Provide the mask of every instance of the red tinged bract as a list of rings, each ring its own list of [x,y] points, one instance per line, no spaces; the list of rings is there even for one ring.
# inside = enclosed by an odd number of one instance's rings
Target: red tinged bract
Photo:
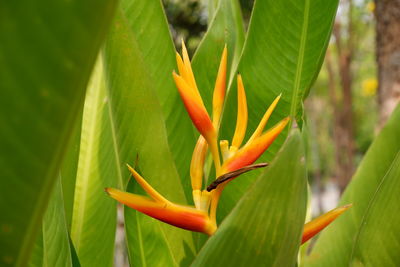
[[[155,201],[149,198],[126,192],[111,188],[106,188],[105,190],[112,198],[125,205],[151,217],[177,227],[191,231],[200,232],[211,235],[215,232],[216,228],[209,219],[207,214],[192,207],[176,205],[170,202],[166,203]]]

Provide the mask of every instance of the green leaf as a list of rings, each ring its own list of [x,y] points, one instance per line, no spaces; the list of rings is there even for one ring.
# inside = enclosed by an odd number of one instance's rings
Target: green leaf
[[[37,2],[22,0],[20,1],[0,1],[0,33],[2,40],[0,44],[0,90],[2,94],[0,101],[0,123],[2,127],[0,138],[1,155],[0,160],[0,196],[0,209],[3,215],[0,219],[0,266],[17,266],[26,265],[29,259],[54,182],[57,176],[76,117],[83,102],[84,92],[95,58],[111,19],[116,0],[73,0],[69,1],[49,0]]]
[[[63,192],[63,196],[66,221],[69,232],[71,228],[73,209],[75,188],[80,148],[80,143],[82,123],[83,105],[78,114],[78,118],[74,126],[71,139],[70,141],[64,157],[63,162],[60,173]]]
[[[400,151],[399,151],[390,167],[382,180],[369,205],[360,224],[354,245],[351,260],[351,264],[369,266],[391,266],[395,267],[400,265],[400,237],[398,233],[400,232],[400,207]]]
[[[119,174],[119,164],[113,140],[112,125],[110,119],[110,109],[108,99],[106,95],[102,61],[98,60],[91,79],[87,92],[83,111],[82,126],[78,168],[76,180],[71,230],[71,238],[82,266],[112,266],[113,262],[115,233],[116,227],[116,203],[109,198],[104,192],[104,187],[122,187],[122,181]]]
[[[46,211],[43,217],[42,223],[42,227],[38,236],[28,265],[34,267],[45,266],[72,266],[72,260],[69,236],[64,208],[63,193],[61,181],[61,176],[56,182],[55,186]]]
[[[279,153],[272,164],[258,179],[251,188],[242,198],[214,235],[210,238],[200,252],[192,266],[295,266],[306,212],[306,198],[307,194],[306,183],[307,179],[304,155],[304,150],[300,134],[297,129]]]
[[[64,209],[62,185],[61,184],[61,176],[56,182],[49,204],[43,219],[42,229],[43,235],[43,266],[72,266],[71,250],[70,246],[65,214]]]
[[[156,95],[156,89],[151,76],[144,66],[146,66],[145,58],[138,44],[135,33],[130,29],[126,18],[123,13],[119,12],[112,26],[105,48],[105,62],[107,78],[108,95],[110,102],[110,116],[116,144],[116,149],[119,159],[122,176],[125,182],[129,175],[125,163],[135,166],[137,162],[143,176],[153,187],[171,201],[184,204],[186,200],[179,175],[174,165],[173,158],[168,146],[167,133],[163,119],[161,106]],[[193,254],[194,247],[191,233],[150,219],[148,223],[140,225],[140,230],[143,236],[158,225],[162,234],[161,238],[169,245],[164,253],[176,266],[188,255]],[[151,250],[157,246],[157,240],[147,240],[141,243],[136,240],[128,240],[128,250],[131,255],[143,245],[143,250]],[[137,216],[147,216],[141,214]],[[126,227],[135,227],[130,225]]]
[[[43,236],[42,229],[40,229],[33,247],[30,259],[28,263],[28,266],[31,267],[35,267],[42,266],[43,264]]]
[[[386,125],[370,147],[342,198],[339,205],[353,203],[353,207],[340,217],[328,228],[322,233],[307,261],[307,266],[347,266],[351,264],[366,266],[396,266],[400,264],[399,254],[400,244],[398,235],[400,222],[398,216],[399,212],[400,178],[399,172],[400,164],[399,154],[400,150],[400,107],[398,107]]]
[[[270,127],[288,115],[295,118],[301,127],[302,121],[302,103],[319,72],[329,39],[337,7],[338,1],[311,0],[299,1],[293,0],[289,1],[259,0],[255,2],[247,36],[238,68],[238,72],[242,75],[247,97],[249,122],[245,141],[248,139],[257,126],[268,107],[277,96],[282,92],[282,97],[271,117],[266,129]],[[257,172],[246,175],[246,179],[238,179],[224,193],[221,200],[219,217],[223,218],[233,207],[235,202],[245,192],[256,176]],[[236,84],[234,81],[229,92],[224,114],[221,130],[222,139],[231,140],[235,128],[237,104]],[[279,136],[261,158],[259,162],[268,162],[272,160],[286,138],[287,131]]]
[[[164,12],[161,1],[157,0],[144,1],[140,0],[124,0],[121,4],[122,10],[126,18],[126,22],[129,26],[130,35],[136,42],[143,61],[140,67],[146,70],[151,85],[161,106],[168,136],[168,144],[178,172],[181,177],[187,199],[192,199],[192,194],[190,184],[189,168],[191,155],[196,141],[196,137],[194,129],[172,78],[172,72],[177,70],[175,58],[175,49],[171,38],[167,21]]]

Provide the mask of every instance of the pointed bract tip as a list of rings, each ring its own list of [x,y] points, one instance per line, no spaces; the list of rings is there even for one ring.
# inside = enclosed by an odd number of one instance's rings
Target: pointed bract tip
[[[352,206],[352,204],[348,204],[334,209],[305,224],[304,227],[302,239],[302,244],[306,242],[311,238],[317,234],[334,221],[348,209]]]

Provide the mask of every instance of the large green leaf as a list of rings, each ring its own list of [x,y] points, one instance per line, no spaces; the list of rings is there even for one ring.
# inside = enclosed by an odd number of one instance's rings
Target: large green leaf
[[[146,1],[138,0],[125,0],[121,2],[121,7],[126,18],[132,38],[134,38],[136,42],[143,61],[140,67],[146,70],[151,85],[157,96],[161,106],[168,136],[168,142],[175,164],[184,186],[186,197],[191,199],[191,195],[189,171],[190,161],[191,155],[196,142],[194,128],[186,112],[183,104],[172,78],[172,71],[177,70],[175,58],[175,49],[170,35],[167,21],[163,9],[162,4],[160,0],[150,0]]]
[[[306,183],[307,179],[304,155],[304,149],[299,131],[297,129],[288,140],[282,151],[278,154],[271,166],[261,175],[251,188],[242,198],[232,212],[224,221],[214,236],[210,238],[200,252],[192,266],[294,266],[297,259],[297,253],[300,243],[306,210],[306,198],[307,194]]]
[[[76,0],[66,1],[56,0],[34,1],[22,0],[20,1],[1,1],[0,6],[0,64],[1,95],[0,100],[0,123],[2,127],[0,134],[1,155],[0,160],[0,209],[3,215],[0,219],[0,265],[5,266],[14,265],[19,266],[27,264],[53,185],[57,176],[64,152],[84,96],[84,90],[102,40],[108,27],[115,5],[115,0]]]
[[[396,266],[400,265],[399,256],[399,213],[400,177],[399,173],[400,163],[399,155],[400,151],[400,107],[398,107],[386,125],[369,149],[342,198],[339,204],[353,203],[353,207],[339,218],[327,229],[322,233],[315,246],[311,255],[307,260],[307,266],[347,266],[358,263],[362,266]]]
[[[282,92],[282,98],[271,117],[267,127],[270,127],[286,116],[290,116],[297,119],[298,124],[302,125],[302,103],[319,72],[330,36],[338,1],[310,0],[299,1],[293,0],[289,1],[257,0],[255,2],[246,41],[237,71],[241,73],[246,91],[249,110],[248,114],[249,118],[247,135],[247,139],[255,129],[267,108],[278,95]],[[236,181],[224,192],[220,206],[220,217],[225,216],[253,181],[258,172],[254,172]],[[223,139],[231,140],[235,127],[237,98],[235,81],[229,92],[224,114],[221,134]],[[286,138],[286,133],[282,133],[259,160],[266,162],[271,161]]]
[[[112,128],[109,103],[106,94],[102,62],[98,60],[87,91],[83,113],[80,141],[79,160],[75,188],[73,211],[71,229],[71,237],[82,266],[112,266],[113,262],[115,232],[116,228],[116,203],[110,200],[103,190],[106,187],[122,187],[122,180],[119,171],[119,163],[115,148],[115,138]]]
[[[145,67],[147,63],[138,43],[137,36],[130,28],[126,17],[123,12],[119,12],[112,26],[105,48],[105,62],[107,77],[108,96],[110,101],[110,115],[113,130],[116,141],[116,149],[120,164],[122,176],[125,179],[129,177],[125,162],[133,166],[136,160],[144,178],[159,192],[172,201],[179,203],[185,203],[186,201],[179,175],[175,167],[167,141],[167,134],[160,104],[156,95],[156,89],[151,76]],[[160,238],[168,245],[164,255],[177,265],[189,254],[193,254],[194,247],[191,233],[153,220],[149,220],[139,226],[142,236],[146,236],[155,227],[159,227],[162,234]],[[130,254],[141,248],[150,251],[157,247],[157,239],[140,242],[136,240],[128,240]],[[127,227],[134,227],[134,225],[127,224]],[[138,214],[142,218],[146,215]]]

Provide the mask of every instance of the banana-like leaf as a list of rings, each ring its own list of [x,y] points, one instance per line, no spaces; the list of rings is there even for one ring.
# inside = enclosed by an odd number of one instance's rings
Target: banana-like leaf
[[[219,0],[216,9],[209,26],[194,56],[192,65],[196,80],[205,105],[210,113],[212,110],[212,99],[215,82],[220,62],[220,58],[225,44],[227,45],[228,53],[228,62],[227,85],[229,84],[229,80],[236,74],[236,68],[242,51],[244,40],[244,29],[240,6],[238,0]]]
[[[137,40],[136,35],[130,28],[126,17],[123,12],[118,12],[111,29],[105,48],[105,66],[107,77],[108,96],[110,101],[110,116],[116,142],[116,148],[123,178],[127,179],[129,175],[125,163],[135,166],[137,162],[143,176],[153,187],[170,200],[179,203],[186,203],[185,197],[180,178],[173,161],[173,157],[169,149],[165,124],[163,118],[161,106],[156,95],[156,89],[151,76],[145,67],[146,62]],[[168,245],[167,250],[163,252],[166,257],[170,257],[176,266],[189,254],[193,254],[194,247],[191,233],[150,219],[147,223],[140,225],[141,236],[146,236],[155,227],[159,227],[161,233],[160,238]],[[135,250],[141,249],[150,251],[158,247],[157,240],[147,240],[141,243],[136,240],[128,240],[130,255]],[[128,223],[127,227],[135,227]],[[136,216],[146,216],[141,213]]]
[[[112,16],[116,0],[76,0],[66,1],[56,0],[32,1],[23,0],[19,1],[0,1],[0,33],[1,37],[0,48],[0,123],[2,127],[0,134],[1,155],[0,160],[0,209],[3,214],[0,218],[0,266],[16,266],[27,265],[53,185],[58,173],[66,147],[71,135],[73,125],[83,101],[85,88],[97,53]]]
[[[400,176],[399,172],[400,166],[400,107],[398,107],[386,125],[370,147],[353,178],[343,195],[339,205],[346,203],[353,203],[353,207],[340,217],[328,228],[322,233],[306,263],[306,266],[353,266],[399,266],[400,262],[399,253],[400,249],[399,230],[400,221],[398,215],[400,211],[399,201],[400,191]]]
[[[288,1],[256,0],[254,5],[246,40],[238,68],[238,72],[242,75],[244,86],[246,90],[249,120],[248,124],[247,139],[253,133],[267,108],[278,95],[282,93],[281,99],[271,117],[266,128],[270,127],[286,116],[291,116],[301,127],[302,121],[302,103],[319,72],[329,39],[337,7],[339,1],[309,0],[300,1],[292,0]],[[235,180],[224,194],[221,200],[219,215],[223,218],[233,207],[236,199],[240,197],[254,180],[258,172],[253,172],[240,179]],[[224,114],[221,130],[222,139],[231,140],[235,128],[237,104],[236,84],[234,81],[229,92]],[[287,132],[281,134],[259,160],[265,162],[270,162],[286,138]]]
[[[295,266],[306,212],[307,181],[303,142],[297,129],[279,153],[273,162],[246,193],[231,213],[223,222],[215,234],[205,244],[192,266]]]
[[[102,61],[98,60],[88,87],[83,112],[80,149],[77,175],[76,179],[71,229],[71,237],[82,266],[112,266],[113,262],[115,233],[116,227],[116,203],[110,199],[104,192],[104,187],[122,187],[122,181],[119,166],[118,155],[115,149],[115,138],[110,117],[110,111],[109,100],[106,93]]]
[[[196,135],[190,119],[186,111],[172,78],[172,74],[173,70],[177,71],[174,45],[171,38],[168,25],[161,2],[160,0],[150,0],[146,1],[138,0],[123,0],[121,3],[121,8],[129,28],[131,38],[134,38],[140,52],[144,60],[140,67],[146,70],[157,97],[160,102],[168,136],[168,143],[179,174],[185,189],[186,198],[191,199],[191,195],[189,170],[191,155],[196,142]]]

